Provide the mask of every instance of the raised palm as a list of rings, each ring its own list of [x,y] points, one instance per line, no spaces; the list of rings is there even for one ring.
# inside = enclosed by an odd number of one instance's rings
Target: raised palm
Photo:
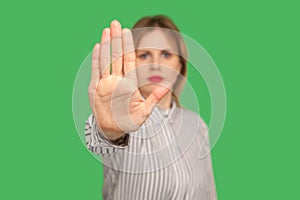
[[[98,126],[107,138],[113,140],[119,138],[125,133],[137,130],[141,126],[151,113],[155,104],[170,90],[162,86],[159,86],[153,90],[151,94],[145,100],[137,88],[137,81],[135,69],[135,50],[131,31],[127,29],[122,30],[120,23],[118,21],[114,20],[109,28],[104,29],[102,33],[101,45],[97,43],[94,47],[92,57],[92,74],[89,89],[89,101]],[[112,63],[110,60],[111,54],[112,52]]]

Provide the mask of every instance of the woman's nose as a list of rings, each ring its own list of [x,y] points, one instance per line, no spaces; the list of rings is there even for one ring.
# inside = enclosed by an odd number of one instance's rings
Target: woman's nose
[[[161,68],[160,63],[160,59],[158,55],[156,55],[152,57],[151,64],[151,70],[160,70]]]
[[[151,71],[154,70],[159,70],[160,72],[161,68],[161,67],[159,63],[151,63],[150,71],[151,69]]]

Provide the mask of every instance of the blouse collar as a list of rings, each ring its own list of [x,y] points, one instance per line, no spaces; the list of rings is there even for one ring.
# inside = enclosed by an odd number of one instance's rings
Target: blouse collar
[[[173,122],[173,118],[172,117],[176,108],[176,103],[173,99],[171,103],[171,108],[167,109],[162,109],[160,108],[156,105],[153,110],[149,117],[154,123],[161,123],[168,119],[170,119],[171,124]]]

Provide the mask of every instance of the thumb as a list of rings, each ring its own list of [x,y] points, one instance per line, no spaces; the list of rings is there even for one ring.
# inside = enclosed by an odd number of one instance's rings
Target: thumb
[[[159,101],[171,90],[167,87],[163,86],[159,86],[155,88],[152,92],[147,98],[145,102],[146,110],[148,114],[150,114],[153,108],[158,102]]]

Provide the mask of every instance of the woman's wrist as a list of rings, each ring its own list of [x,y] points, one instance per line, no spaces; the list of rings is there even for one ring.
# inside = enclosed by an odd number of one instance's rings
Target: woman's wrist
[[[129,134],[125,133],[118,133],[108,132],[110,133],[104,131],[100,128],[99,127],[96,119],[94,115],[93,114],[92,119],[93,128],[99,141],[102,141],[111,146],[120,147],[126,147],[128,144],[129,138]],[[107,135],[114,136],[112,137],[108,137]]]
[[[123,135],[119,138],[112,140],[110,140],[112,144],[120,146],[127,146],[128,144],[129,138],[129,134],[125,134]]]

